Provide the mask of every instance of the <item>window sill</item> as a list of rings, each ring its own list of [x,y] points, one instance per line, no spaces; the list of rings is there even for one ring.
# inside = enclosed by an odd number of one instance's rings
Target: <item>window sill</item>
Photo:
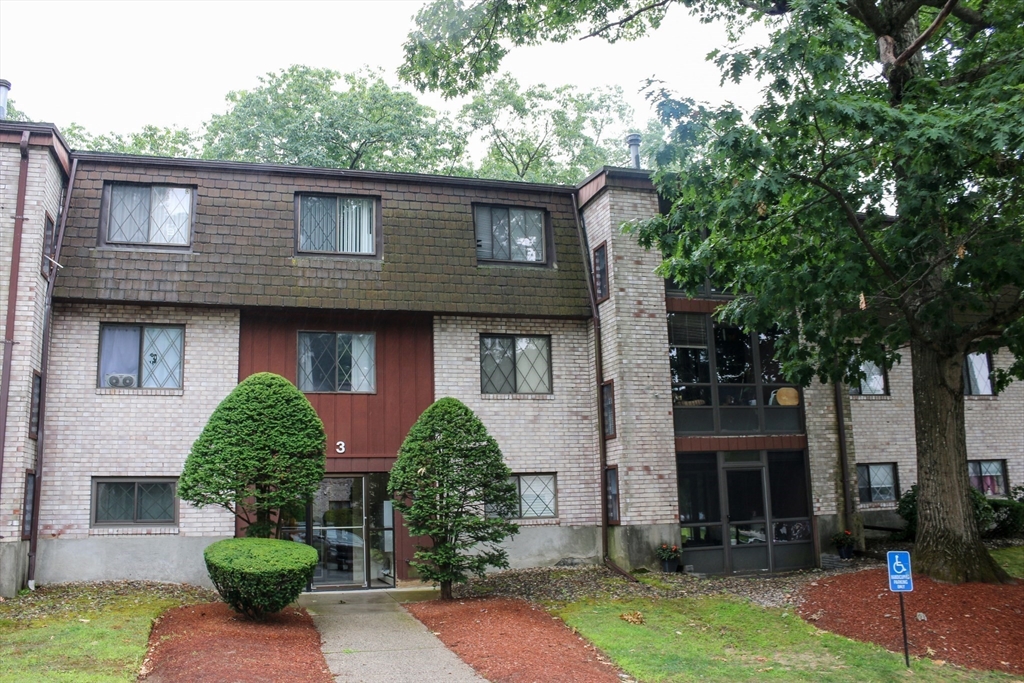
[[[518,518],[510,520],[514,522],[519,526],[561,526],[560,518],[556,517],[547,517],[543,518]]]
[[[965,395],[965,400],[972,401],[993,401],[998,399],[997,395],[993,394],[988,394],[984,395]]]
[[[313,265],[325,265],[340,261],[351,261],[378,265],[374,269],[379,270],[382,262],[382,256],[376,253],[372,254],[340,253],[330,252],[297,252],[293,258],[294,264],[306,266]]]
[[[481,394],[481,398],[485,400],[554,400],[554,394]]]
[[[95,536],[156,535],[179,535],[179,528],[176,526],[112,526],[110,527],[93,527],[89,529],[89,536]]]
[[[863,395],[859,394],[851,394],[849,399],[859,401],[891,401],[893,397],[889,394],[884,394],[880,395],[876,394]]]
[[[490,268],[495,267],[534,268],[553,268],[554,266],[546,262],[530,261],[516,261],[490,260],[478,259],[478,267],[483,267]]]
[[[859,509],[865,511],[888,510],[895,510],[897,507],[898,501],[874,501],[870,502],[858,502]]]
[[[94,248],[95,250],[103,252],[135,252],[142,251],[191,255],[193,252],[191,244],[187,245],[169,245],[149,244],[107,243]]]
[[[180,389],[142,388],[96,388],[95,395],[132,395],[155,396],[183,396],[184,390]]]

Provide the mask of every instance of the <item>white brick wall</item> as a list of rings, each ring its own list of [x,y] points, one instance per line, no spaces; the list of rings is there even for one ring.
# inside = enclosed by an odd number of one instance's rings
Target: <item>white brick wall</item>
[[[78,304],[59,304],[55,307],[46,421],[46,457],[40,513],[40,537],[78,538],[90,535],[176,533],[185,536],[233,535],[233,516],[221,509],[210,507],[200,510],[181,502],[178,528],[89,529],[92,477],[178,477],[191,446],[217,404],[237,385],[238,362],[239,312],[234,310]],[[179,390],[98,389],[96,385],[100,323],[148,323],[185,325],[183,389]]]
[[[600,484],[592,346],[589,322],[578,321],[539,320],[439,316],[434,318],[434,355],[435,399],[449,396],[459,399],[477,414],[500,446],[506,463],[516,473],[557,473],[557,519],[527,520],[521,523],[531,525],[594,525],[600,523]],[[502,395],[481,393],[480,360],[480,338],[482,334],[550,335],[553,388],[552,395]]]
[[[889,396],[851,396],[854,438],[857,444],[857,461],[861,463],[897,463],[900,492],[908,490],[916,481],[917,471],[912,376],[912,360],[909,348],[900,349],[901,361],[888,372]],[[972,460],[1007,460],[1009,486],[1024,485],[1024,383],[1017,381],[1000,394],[993,396],[965,396],[965,418],[968,458]],[[1008,367],[1012,361],[1011,353],[1004,351],[994,356],[995,367]],[[861,510],[895,509],[895,503],[860,503]]]
[[[589,203],[583,211],[591,249],[607,242],[609,298],[600,304],[604,380],[614,380],[617,436],[607,442],[608,465],[617,465],[620,491],[620,516],[622,525],[672,523],[678,520],[678,498],[664,284],[664,279],[653,272],[661,262],[658,253],[641,249],[632,236],[621,234],[620,227],[623,222],[651,217],[658,212],[657,197],[654,193],[610,188]]]
[[[46,147],[30,147],[18,288],[18,301],[16,314],[5,449],[0,497],[0,542],[12,542],[21,540],[22,510],[24,499],[26,470],[35,468],[36,442],[28,437],[33,370],[40,368],[42,326],[46,279],[40,274],[46,214],[57,221],[64,178],[62,170]],[[18,144],[0,146],[0,276],[0,338],[5,326],[21,155]],[[7,351],[0,347],[0,357]]]

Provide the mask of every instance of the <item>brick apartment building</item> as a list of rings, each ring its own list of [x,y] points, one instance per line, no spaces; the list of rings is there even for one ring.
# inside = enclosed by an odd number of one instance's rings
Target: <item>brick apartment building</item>
[[[836,528],[890,524],[897,496],[916,479],[909,352],[888,374],[871,367],[861,387],[787,385],[773,360],[771,334],[749,335],[712,321],[718,294],[685,299],[653,273],[659,260],[617,229],[622,223],[658,212],[658,198],[644,170],[603,168],[576,187],[459,178],[71,152],[54,126],[2,121],[0,129],[0,317],[6,324],[0,403],[0,595],[10,595],[26,583],[125,578],[204,582],[202,548],[237,531],[231,514],[178,501],[174,490],[189,448],[215,407],[244,376],[271,370],[297,383],[323,419],[328,437],[327,475],[310,508],[288,519],[287,536],[322,550],[314,588],[383,587],[408,579],[413,543],[385,497],[387,474],[409,426],[434,399],[454,395],[474,410],[497,440],[519,486],[521,533],[508,543],[513,566],[600,562],[605,554],[624,568],[652,565],[657,544],[684,542],[683,564],[693,572],[765,572],[817,565]],[[1024,389],[1019,383],[994,396],[989,371],[1010,357],[972,357],[967,422],[971,482],[995,496],[1024,481]]]

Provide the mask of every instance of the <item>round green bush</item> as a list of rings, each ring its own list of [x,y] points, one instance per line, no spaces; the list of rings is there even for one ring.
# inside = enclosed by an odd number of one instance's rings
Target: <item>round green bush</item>
[[[224,539],[208,546],[204,552],[204,557],[211,580],[224,601],[234,610],[252,619],[262,619],[265,615],[278,612],[295,600],[311,580],[318,558],[316,550],[310,546],[291,541],[260,538]]]
[[[918,511],[917,506],[918,486],[915,484],[900,497],[897,507],[897,512],[907,523],[901,535],[908,540],[914,540],[916,536],[916,531]],[[995,515],[992,507],[985,495],[970,487],[969,492],[975,518],[980,533],[985,536],[995,522]]]

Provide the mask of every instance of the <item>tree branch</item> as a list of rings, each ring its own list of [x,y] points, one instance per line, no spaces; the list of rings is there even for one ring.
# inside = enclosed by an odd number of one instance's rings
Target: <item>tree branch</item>
[[[644,13],[675,2],[675,0],[657,0],[657,1],[640,8],[617,21],[611,22],[595,29],[590,33],[581,37],[580,40],[598,36],[617,26],[621,26]],[[737,0],[745,6],[752,6],[743,0]]]
[[[916,15],[919,9],[927,3],[927,0],[913,0],[901,7],[899,11],[893,16],[886,32],[890,34],[898,32],[904,25],[908,21]]]
[[[980,12],[965,6],[959,5],[952,9],[953,16],[962,21],[973,26],[978,30],[988,27],[991,25]],[[942,9],[946,3],[941,0],[924,0],[923,5]]]
[[[888,32],[884,18],[873,0],[851,0],[848,5],[847,13],[863,22],[876,36],[884,35]],[[857,14],[855,16],[851,10],[855,10]]]
[[[846,215],[847,221],[853,229],[861,242],[892,283],[896,284],[900,279],[870,241],[858,216],[856,211],[839,191],[817,178],[801,174],[789,174],[793,178],[801,180],[822,189],[838,202]]]
[[[935,31],[941,26],[957,4],[958,0],[948,0],[930,26],[900,55],[895,60],[892,64],[891,68],[896,69],[906,63],[913,55],[917,53],[930,38]]]

